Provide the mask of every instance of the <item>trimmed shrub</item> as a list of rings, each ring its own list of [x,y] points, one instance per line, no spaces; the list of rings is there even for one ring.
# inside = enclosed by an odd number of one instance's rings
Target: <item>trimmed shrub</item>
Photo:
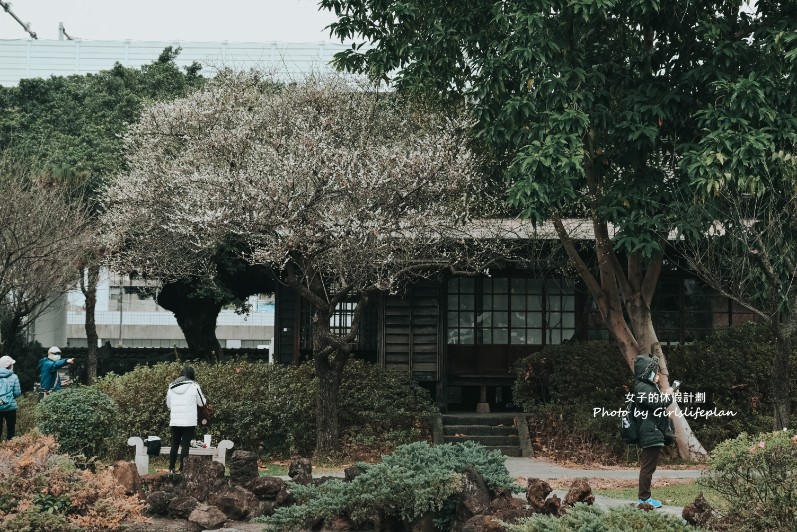
[[[619,409],[623,405],[625,394],[630,388],[632,374],[616,345],[606,342],[595,341],[591,342],[573,342],[547,347],[541,351],[518,361],[515,367],[516,375],[513,390],[514,403],[533,415],[529,421],[533,432],[544,436],[544,448],[538,449],[546,454],[565,457],[569,460],[591,462],[597,459],[607,462],[619,460],[626,448],[619,439],[619,418],[614,416],[594,416],[593,408]]]
[[[116,437],[118,410],[112,399],[107,395],[94,387],[74,386],[49,395],[40,402],[36,412],[39,430],[43,433],[53,435],[58,441],[62,451],[71,455],[99,456],[107,451],[108,442]]]
[[[720,443],[711,454],[708,468],[699,479],[699,483],[718,492],[727,502],[728,511],[722,520],[734,530],[756,530],[789,531],[797,530],[797,436],[784,430],[751,436],[743,432],[737,438]]]
[[[312,365],[292,366],[235,360],[217,364],[193,363],[197,379],[215,412],[209,432],[213,434],[214,440],[229,439],[235,442],[236,448],[254,450],[266,455],[285,456],[293,453],[310,454],[315,444],[315,395],[317,386]],[[436,411],[427,392],[403,374],[386,370],[358,360],[347,363],[342,382],[339,411],[341,434],[350,455],[357,454],[358,446],[365,445],[386,449],[427,436],[428,417]],[[112,447],[111,455],[117,457],[130,456],[125,440],[132,435],[168,435],[169,412],[164,402],[168,384],[176,378],[183,366],[178,363],[160,363],[150,367],[140,366],[125,375],[109,375],[99,380],[97,387],[112,397],[119,406],[118,425],[122,430]]]
[[[628,507],[620,507],[604,510],[598,507],[578,503],[562,517],[537,515],[521,520],[517,523],[505,525],[507,532],[563,532],[586,531],[638,532],[691,532],[696,530],[677,517],[664,513],[648,512]]]
[[[673,349],[668,355],[670,377],[684,381],[680,391],[687,393],[706,393],[706,403],[681,403],[681,406],[699,406],[706,409],[730,410],[737,412],[735,416],[689,419],[690,425],[703,445],[708,449],[729,438],[734,438],[742,432],[752,433],[767,432],[774,426],[771,384],[771,364],[775,354],[775,346],[771,334],[764,326],[752,323],[716,333],[709,338]],[[797,390],[797,357],[793,354],[791,360],[791,390]],[[797,399],[792,400],[792,412],[797,408]]]
[[[393,454],[383,456],[382,462],[375,465],[358,464],[366,471],[349,482],[333,479],[318,485],[303,486],[292,484],[291,489],[300,504],[279,508],[273,516],[258,519],[276,530],[300,529],[307,520],[323,519],[329,521],[340,515],[350,516],[355,522],[362,522],[377,515],[390,516],[409,521],[431,511],[440,511],[451,496],[462,490],[462,473],[470,467],[481,474],[490,489],[519,489],[504,466],[504,458],[498,451],[490,450],[474,442],[469,442],[431,446],[423,441],[398,447]]]

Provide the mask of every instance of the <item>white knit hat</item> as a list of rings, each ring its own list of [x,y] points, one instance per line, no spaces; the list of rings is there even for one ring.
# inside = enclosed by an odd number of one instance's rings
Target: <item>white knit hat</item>
[[[6,369],[15,364],[16,361],[9,356],[5,355],[7,356],[4,356],[0,357],[0,369]]]
[[[56,346],[54,346],[50,348],[49,347],[48,354],[52,354],[61,353],[61,350]]]

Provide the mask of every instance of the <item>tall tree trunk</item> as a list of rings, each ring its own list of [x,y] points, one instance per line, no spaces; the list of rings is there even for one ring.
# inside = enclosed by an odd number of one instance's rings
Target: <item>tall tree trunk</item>
[[[178,281],[164,285],[158,294],[157,301],[160,306],[174,313],[176,320],[187,342],[191,358],[202,358],[210,362],[217,362],[223,353],[216,335],[216,327],[217,319],[222,307],[222,303],[213,298],[206,298],[196,295],[196,290],[191,284]]]
[[[339,354],[330,344],[331,335],[330,326],[331,311],[327,308],[318,310],[318,306],[328,306],[319,301],[313,316],[313,357],[318,383],[318,390],[316,400],[316,441],[315,458],[325,458],[338,452],[340,448],[338,414],[338,397],[341,379],[342,365],[335,362],[335,358],[339,356],[344,357],[345,353]]]
[[[315,358],[315,365],[318,382],[318,389],[316,401],[316,428],[317,432],[315,456],[319,458],[325,458],[335,454],[339,451],[340,447],[338,411],[338,400],[342,375],[334,364],[330,364],[327,357],[320,356]]]
[[[774,410],[774,430],[781,430],[788,427],[790,422],[790,396],[789,361],[791,353],[791,338],[784,330],[777,318],[774,318],[772,327],[776,340],[776,352],[773,360],[771,377],[772,381]]]
[[[173,311],[186,340],[192,358],[202,358],[210,362],[217,362],[221,356],[221,347],[215,333],[217,318],[222,306],[218,303],[192,300],[190,304]]]
[[[663,255],[659,254],[651,258],[647,271],[643,271],[641,254],[629,255],[627,273],[622,268],[609,240],[607,225],[593,212],[593,227],[600,282],[585,263],[559,217],[553,217],[552,221],[567,254],[594,299],[607,328],[618,343],[622,353],[632,371],[635,357],[642,352],[659,356],[664,379],[661,383],[664,388],[669,386],[667,375],[668,371],[666,358],[663,353],[652,322],[651,303],[662,265]],[[671,407],[676,432],[679,456],[686,459],[702,459],[708,454],[694,434],[685,417],[678,415],[680,408],[676,404]]]
[[[81,290],[85,298],[85,329],[87,341],[87,350],[86,381],[88,385],[94,384],[97,376],[98,356],[98,336],[96,324],[96,316],[97,288],[100,271],[100,267],[97,263],[89,265],[86,269],[86,277],[84,282],[83,272],[81,270]]]
[[[658,357],[660,366],[660,378],[659,385],[662,390],[670,387],[669,374],[666,357],[657,338],[649,306],[642,304],[629,306],[628,312],[636,337],[640,339],[640,352],[649,353]],[[695,435],[688,423],[687,418],[682,415],[680,406],[674,401],[668,409],[671,414],[676,434],[676,443],[680,457],[692,459],[698,459],[706,456],[707,452]]]

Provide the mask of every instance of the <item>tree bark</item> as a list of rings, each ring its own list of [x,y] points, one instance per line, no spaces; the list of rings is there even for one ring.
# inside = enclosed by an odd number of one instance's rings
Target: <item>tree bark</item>
[[[88,385],[94,384],[97,376],[98,356],[98,336],[96,324],[96,316],[97,288],[100,271],[100,266],[97,264],[91,264],[86,269],[86,281],[83,280],[83,272],[81,272],[81,289],[85,298],[85,329],[87,341],[86,381]]]
[[[315,357],[315,365],[318,381],[318,389],[316,403],[316,428],[317,432],[315,458],[326,458],[338,452],[340,448],[338,413],[338,398],[342,373],[324,357]]]
[[[641,353],[649,353],[659,357],[663,380],[661,384],[663,388],[669,387],[667,363],[652,322],[651,303],[662,265],[663,255],[659,254],[652,257],[647,269],[643,272],[641,256],[633,253],[629,258],[627,273],[621,268],[610,242],[605,222],[601,222],[593,211],[593,227],[595,234],[595,250],[599,267],[600,283],[578,252],[560,218],[554,216],[553,223],[568,256],[595,300],[607,328],[618,343],[620,350],[632,372],[635,357]],[[694,434],[686,418],[680,415],[680,408],[675,404],[670,408],[676,431],[679,456],[686,459],[702,459],[708,454]]]
[[[217,362],[222,353],[220,345],[215,333],[217,317],[223,305],[213,298],[206,298],[195,296],[193,288],[182,283],[177,282],[165,285],[158,295],[157,300],[158,304],[174,313],[177,322],[183,333],[189,348],[191,358],[201,358],[211,362]]]
[[[776,338],[776,352],[773,360],[771,377],[772,381],[774,410],[774,430],[782,430],[789,427],[790,420],[790,397],[789,360],[791,353],[791,339],[789,335],[785,333],[776,317],[773,321],[773,332]]]

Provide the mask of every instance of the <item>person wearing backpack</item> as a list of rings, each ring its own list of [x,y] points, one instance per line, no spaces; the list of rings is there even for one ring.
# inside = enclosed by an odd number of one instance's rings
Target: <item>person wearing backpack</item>
[[[663,503],[651,497],[651,485],[652,477],[657,467],[660,454],[664,446],[672,443],[668,426],[672,422],[666,414],[666,409],[673,401],[673,388],[668,388],[662,393],[658,386],[659,376],[659,368],[658,359],[649,355],[640,355],[635,358],[634,367],[635,379],[633,392],[633,397],[635,405],[634,414],[637,430],[638,445],[641,449],[640,456],[640,468],[638,492],[638,504],[646,503],[650,504],[655,508],[660,508]]]
[[[0,359],[0,437],[2,434],[3,425],[5,422],[7,433],[6,438],[9,440],[15,437],[15,431],[17,408],[16,398],[22,394],[18,376],[13,371],[13,366],[16,361],[9,356],[2,356]]]
[[[41,392],[45,395],[55,391],[59,391],[62,385],[58,370],[67,364],[73,364],[74,358],[65,359],[61,359],[61,352],[58,347],[54,346],[48,350],[47,356],[39,360],[38,367],[39,371]]]

